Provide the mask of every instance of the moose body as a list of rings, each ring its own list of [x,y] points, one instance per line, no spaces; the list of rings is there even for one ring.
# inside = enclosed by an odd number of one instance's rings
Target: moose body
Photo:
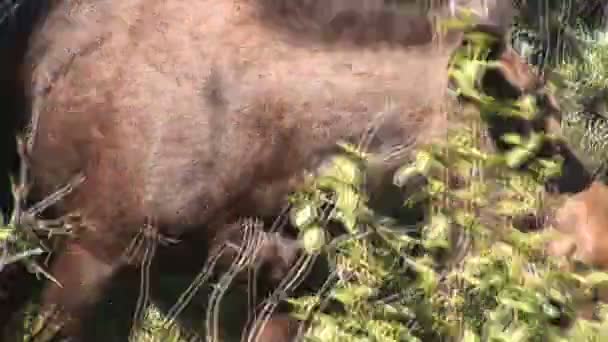
[[[315,40],[315,31],[308,36],[289,31],[289,21],[298,19],[285,2],[284,14],[276,3],[241,1],[204,1],[195,3],[177,0],[161,2],[136,1],[64,2],[52,12],[33,40],[28,62],[31,67],[31,96],[33,115],[39,110],[39,121],[31,157],[32,179],[37,193],[47,195],[81,171],[87,179],[55,209],[63,213],[78,210],[84,221],[76,239],[69,239],[50,267],[61,287],[50,283],[41,295],[44,306],[56,304],[61,308],[65,336],[79,336],[80,320],[120,269],[128,266],[122,257],[136,235],[149,219],[163,236],[198,241],[200,254],[221,243],[227,226],[246,216],[268,216],[280,211],[289,192],[332,151],[339,140],[359,139],[378,115],[384,114],[383,130],[389,130],[384,146],[411,144],[442,129],[433,126],[445,124],[439,110],[444,105],[449,51],[430,44],[432,30],[428,21],[413,21],[421,32],[413,37],[426,37],[426,46],[411,48],[391,44],[361,47],[340,38],[334,45]],[[365,20],[378,14],[373,8],[353,7]],[[367,29],[355,30],[353,39],[366,39]],[[321,33],[332,33],[336,28],[331,25]]]
[[[308,172],[317,170],[336,150],[337,141],[356,142],[370,130],[376,130],[369,148],[389,157],[395,151],[410,151],[418,144],[432,141],[446,132],[448,61],[455,48],[461,45],[461,31],[438,35],[429,17],[401,10],[380,0],[344,1],[339,0],[171,1],[115,0],[56,1],[32,37],[22,67],[28,106],[34,123],[29,161],[35,199],[45,197],[81,172],[85,180],[52,209],[55,216],[78,212],[82,218],[81,228],[57,252],[49,270],[62,286],[48,281],[42,295],[43,311],[56,306],[60,311],[61,335],[84,341],[83,320],[122,271],[138,268],[139,262],[123,257],[130,244],[144,226],[151,222],[160,236],[182,240],[173,254],[168,246],[155,258],[173,265],[155,270],[156,277],[178,271],[180,265],[205,261],[212,250],[238,232],[241,217],[271,217],[279,214],[289,193],[297,189]],[[271,239],[264,261],[273,266],[262,277],[272,284],[279,282],[297,253],[288,238]],[[269,327],[287,333],[286,318],[280,315]],[[408,155],[402,152],[399,158],[387,158],[387,169],[399,166]]]

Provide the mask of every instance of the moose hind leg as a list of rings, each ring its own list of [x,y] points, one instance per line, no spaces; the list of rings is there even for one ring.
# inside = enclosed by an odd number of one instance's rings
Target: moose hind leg
[[[60,285],[52,281],[48,281],[47,286],[43,289],[39,318],[39,322],[35,323],[32,341],[50,341],[58,338],[67,339],[72,342],[84,341],[82,325],[94,309],[100,298],[104,293],[116,273],[120,268],[120,256],[108,260],[115,260],[113,264],[95,257],[83,242],[69,241],[51,266],[51,274]]]

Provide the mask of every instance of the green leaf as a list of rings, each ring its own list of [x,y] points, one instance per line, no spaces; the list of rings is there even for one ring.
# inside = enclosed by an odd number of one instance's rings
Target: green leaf
[[[464,334],[462,342],[481,342],[481,338],[471,329],[470,328],[466,328],[464,332]]]
[[[521,135],[514,133],[507,133],[503,135],[502,134],[501,140],[511,145],[523,145],[523,140],[521,136]]]
[[[409,180],[410,180],[415,176],[419,174],[418,168],[415,166],[403,166],[397,170],[393,178],[393,182],[396,186],[401,187],[402,187],[407,184]]]
[[[608,282],[608,273],[606,272],[592,272],[584,277],[586,283],[591,286],[596,286],[600,284]]]
[[[359,301],[368,297],[375,293],[375,290],[367,286],[363,285],[353,285],[346,288],[342,288],[334,289],[331,296],[337,300],[349,306],[354,304]]]
[[[419,274],[418,285],[427,295],[433,294],[439,285],[438,280],[438,276],[433,269],[418,262],[416,264],[416,268]]]
[[[0,228],[0,241],[4,241],[9,240],[12,236],[14,232],[14,230],[10,228],[8,228],[2,227],[4,228]]]
[[[292,225],[300,229],[305,228],[314,222],[317,218],[317,211],[316,207],[309,203],[307,203],[300,207],[292,209],[291,212],[290,218]]]
[[[300,238],[302,242],[304,248],[308,253],[313,254],[319,251],[325,246],[326,242],[326,233],[324,229],[318,226],[314,226],[306,229],[302,233]]]
[[[525,301],[517,301],[509,298],[501,297],[503,298],[499,298],[499,302],[503,305],[523,312],[532,314],[538,312],[539,308],[537,304]]]
[[[420,151],[420,152],[416,154],[416,158],[415,163],[416,169],[422,174],[427,175],[433,165],[433,156],[429,153],[425,151]]]
[[[524,202],[515,200],[503,200],[498,203],[496,208],[496,212],[502,215],[512,215],[526,211],[527,211],[528,207]]]
[[[331,171],[327,174],[338,179],[341,181],[354,186],[357,186],[361,184],[363,179],[361,171],[359,165],[350,158],[346,156],[341,155],[334,157],[332,163],[333,163]]]
[[[527,326],[523,326],[510,333],[510,341],[513,342],[519,342],[528,341],[529,335]]]
[[[529,160],[532,155],[533,157],[533,152],[525,148],[521,147],[516,147],[506,153],[506,159],[507,165],[511,168],[517,168],[524,164],[525,162]]]

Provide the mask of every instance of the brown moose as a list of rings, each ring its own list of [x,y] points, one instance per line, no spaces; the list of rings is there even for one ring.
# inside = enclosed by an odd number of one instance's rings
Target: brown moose
[[[196,272],[215,249],[235,236],[241,240],[240,218],[278,216],[289,192],[297,189],[307,171],[313,171],[335,151],[338,140],[356,142],[370,131],[376,131],[368,149],[390,157],[400,150],[399,158],[386,158],[386,170],[400,166],[414,146],[442,136],[447,126],[447,65],[452,52],[461,44],[462,32],[438,33],[430,16],[415,14],[381,0],[254,0],[172,1],[59,0],[52,1],[27,43],[24,61],[15,60],[18,72],[4,88],[25,89],[24,101],[34,124],[33,147],[29,156],[33,199],[43,198],[81,172],[86,180],[45,215],[53,218],[77,211],[82,218],[82,227],[57,250],[49,270],[62,286],[47,281],[42,293],[42,313],[54,309],[59,335],[75,341],[92,341],[95,337],[84,326],[91,311],[120,278],[135,288],[143,255],[125,258],[125,251],[144,226],[151,222],[160,240],[176,239],[182,242],[158,247],[150,273],[153,302],[157,279],[174,274]],[[298,254],[297,243],[279,235],[265,239],[261,286],[271,288],[276,285]],[[538,87],[520,87],[527,73],[508,73],[527,67],[499,42],[496,59],[503,59],[505,68],[492,74],[486,86],[510,97]],[[293,338],[292,322],[280,313],[268,322],[265,341],[284,341]],[[1,310],[5,316],[28,298],[24,295],[11,296]],[[136,300],[122,311],[133,313]],[[516,93],[497,91],[505,86]],[[233,259],[228,258],[220,262],[226,267]],[[5,274],[23,272],[14,268]]]

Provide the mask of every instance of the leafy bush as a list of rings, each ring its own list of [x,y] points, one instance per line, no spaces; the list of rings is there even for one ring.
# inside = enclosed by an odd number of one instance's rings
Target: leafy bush
[[[584,51],[583,58],[574,63],[564,64],[558,69],[558,74],[563,81],[563,93],[562,98],[568,100],[565,109],[564,132],[573,147],[577,147],[584,153],[590,156],[590,165],[598,165],[606,162],[608,156],[607,152],[608,142],[608,97],[608,41],[589,38],[589,47]]]
[[[481,59],[461,55],[454,73],[460,82],[460,90],[478,101],[482,116],[469,113],[457,119],[466,124],[451,131],[445,144],[427,146],[420,151],[414,165],[404,167],[395,176],[398,181],[420,172],[429,178],[428,185],[421,195],[432,203],[428,221],[419,229],[418,237],[395,227],[378,217],[365,205],[365,196],[360,190],[366,159],[359,154],[350,153],[350,159],[340,158],[331,172],[318,180],[309,194],[296,200],[296,224],[301,227],[304,237],[314,231],[314,236],[323,236],[322,223],[328,219],[317,215],[328,190],[335,198],[335,209],[329,218],[342,222],[346,234],[324,245],[334,265],[333,281],[324,294],[291,300],[300,313],[299,317],[309,321],[311,328],[307,336],[310,341],[436,341],[453,340],[476,341],[546,341],[599,340],[608,333],[604,310],[598,323],[577,319],[574,308],[596,286],[608,280],[608,275],[602,272],[570,273],[560,267],[561,261],[545,255],[543,243],[553,237],[552,231],[522,233],[511,225],[512,218],[545,205],[542,195],[544,180],[560,170],[560,161],[536,158],[534,153],[545,139],[557,139],[537,132],[528,137],[504,136],[515,148],[505,155],[492,152],[482,134],[484,115],[517,115],[528,118],[535,113],[534,104],[525,99],[517,103],[502,103],[475,91],[475,73],[482,65]],[[514,171],[525,160],[533,160],[527,173]],[[315,239],[314,250],[327,239]],[[451,178],[463,180],[456,186],[450,183]],[[332,303],[333,310],[322,310]]]

